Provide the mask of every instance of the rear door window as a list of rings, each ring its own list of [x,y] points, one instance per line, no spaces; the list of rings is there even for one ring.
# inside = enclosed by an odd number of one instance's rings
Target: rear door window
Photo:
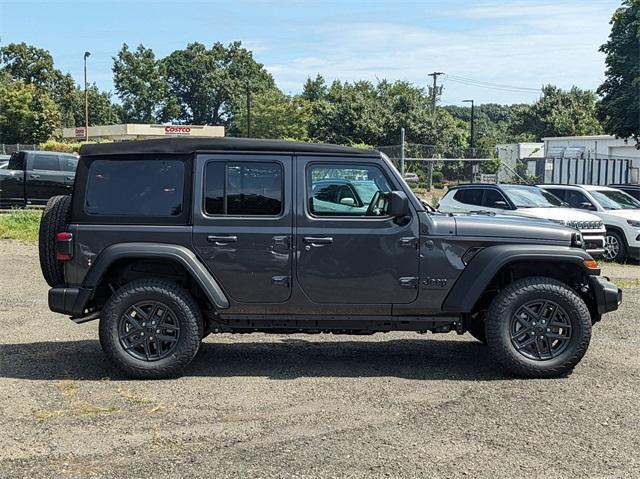
[[[281,164],[274,162],[236,162],[212,161],[207,164],[205,169],[204,202],[205,213],[209,215],[250,216],[279,216],[283,210],[283,170]]]
[[[182,160],[158,159],[133,160],[97,159],[92,161],[89,167],[87,180],[84,210],[87,215],[93,215],[119,217],[176,217],[183,213],[185,206],[184,190],[185,174],[185,164]]]
[[[69,172],[75,172],[77,167],[78,161],[78,159],[73,157],[61,156],[60,159],[60,166],[62,171]]]
[[[42,171],[60,171],[59,156],[50,154],[35,154],[33,157],[32,169]]]
[[[454,200],[455,200],[461,203],[478,206],[482,204],[483,190],[479,188],[465,188],[457,191],[454,196]]]

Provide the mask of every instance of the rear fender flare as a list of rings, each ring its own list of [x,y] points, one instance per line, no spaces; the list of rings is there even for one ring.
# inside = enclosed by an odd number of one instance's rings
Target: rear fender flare
[[[229,309],[229,302],[222,289],[214,278],[194,253],[184,246],[172,244],[140,243],[120,243],[105,248],[96,258],[93,265],[83,281],[82,287],[95,289],[100,283],[108,269],[115,261],[127,258],[144,259],[155,258],[172,260],[182,265],[203,290],[210,301],[219,309]]]

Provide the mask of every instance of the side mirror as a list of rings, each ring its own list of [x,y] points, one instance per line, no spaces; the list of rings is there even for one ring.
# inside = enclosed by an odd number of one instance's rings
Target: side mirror
[[[397,218],[405,217],[409,215],[409,201],[405,193],[401,191],[393,191],[388,194],[388,208],[387,213],[391,216]]]
[[[500,200],[494,202],[492,207],[499,209],[509,209],[509,205],[504,201]]]
[[[596,209],[590,202],[580,202],[578,208],[581,209],[592,210],[592,211]]]
[[[346,197],[348,198],[343,198],[340,200],[340,204],[343,205],[347,206],[351,206],[351,207],[355,206],[355,200],[352,198],[350,198]]]

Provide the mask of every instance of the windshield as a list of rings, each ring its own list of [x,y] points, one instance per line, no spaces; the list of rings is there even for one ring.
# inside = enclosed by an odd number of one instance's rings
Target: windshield
[[[531,186],[508,186],[502,185],[502,188],[512,202],[519,208],[544,208],[561,207],[565,205],[561,200],[552,194],[539,188]]]
[[[596,190],[590,192],[605,210],[634,209],[640,209],[640,202],[625,192],[609,190]]]

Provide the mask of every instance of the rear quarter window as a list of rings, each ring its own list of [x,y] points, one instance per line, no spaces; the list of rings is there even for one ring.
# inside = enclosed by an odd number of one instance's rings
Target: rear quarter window
[[[177,159],[151,158],[136,160],[100,159],[93,160],[88,167],[83,213],[90,216],[151,218],[181,216],[185,210],[185,177],[186,169],[185,162]]]

